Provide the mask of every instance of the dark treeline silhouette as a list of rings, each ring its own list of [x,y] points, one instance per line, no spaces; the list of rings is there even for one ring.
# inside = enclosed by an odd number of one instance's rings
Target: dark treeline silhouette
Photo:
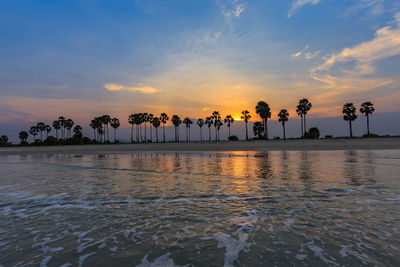
[[[51,126],[43,122],[39,122],[35,125],[31,126],[28,131],[21,131],[18,136],[22,145],[28,145],[29,134],[33,137],[31,144],[40,145],[50,145],[110,143],[109,127],[113,128],[113,143],[119,143],[117,136],[117,130],[120,126],[120,120],[107,115],[102,115],[92,119],[89,125],[93,130],[93,138],[84,137],[82,133],[82,127],[79,125],[75,125],[74,121],[61,116],[53,122]],[[128,115],[128,122],[131,126],[130,143],[140,143],[153,142],[154,138],[158,143],[160,139],[158,129],[162,124],[162,141],[166,143],[165,125],[170,118],[166,113],[161,113],[159,117],[149,113],[137,113]],[[200,134],[200,141],[203,142],[203,126],[206,125],[208,129],[208,141],[212,142],[212,136],[211,131],[213,127],[216,142],[221,140],[220,135],[220,129],[225,125],[228,129],[228,135],[227,140],[238,140],[237,136],[231,134],[231,127],[235,120],[231,115],[227,114],[223,120],[219,111],[215,111],[204,119],[198,118],[196,123],[199,128]],[[254,122],[253,127],[254,139],[261,139],[268,140],[268,121],[271,117],[271,109],[268,103],[264,101],[259,101],[255,107],[256,114],[261,118],[261,122]],[[320,132],[318,128],[312,127],[307,132],[306,116],[312,108],[311,102],[308,99],[304,98],[299,100],[296,109],[296,113],[300,116],[301,138],[319,138]],[[187,142],[191,141],[191,127],[193,122],[188,116],[182,120],[178,115],[174,114],[171,118],[171,122],[174,127],[174,142],[180,142],[180,134],[179,130],[182,123],[185,124],[186,132],[185,136]],[[350,137],[353,137],[352,122],[357,119],[356,108],[352,102],[344,104],[342,112],[344,120],[349,123],[349,127]],[[364,136],[376,136],[370,134],[370,116],[375,110],[374,106],[370,101],[361,103],[360,112],[366,116],[367,132]],[[289,119],[289,112],[285,109],[281,109],[277,115],[279,121],[282,125],[282,138],[286,140],[286,130],[285,126]],[[249,121],[252,117],[249,110],[243,110],[241,113],[241,119],[245,124],[245,132],[246,140],[249,140],[248,127]],[[0,136],[0,146],[10,145],[9,138],[5,135]],[[53,131],[55,137],[48,134]],[[280,137],[276,137],[273,139],[280,139]]]

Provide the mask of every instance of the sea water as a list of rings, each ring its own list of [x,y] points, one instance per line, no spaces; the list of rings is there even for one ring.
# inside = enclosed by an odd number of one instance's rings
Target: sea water
[[[358,151],[280,151],[257,153],[251,152],[166,154],[158,153],[91,155],[64,155],[0,156],[0,264],[7,266],[45,265],[54,266],[262,266],[268,265],[351,266],[367,265],[400,266],[400,150]]]

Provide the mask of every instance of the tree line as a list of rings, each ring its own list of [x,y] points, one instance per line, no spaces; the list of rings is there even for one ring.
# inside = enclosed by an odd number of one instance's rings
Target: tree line
[[[108,115],[103,115],[93,118],[90,123],[90,126],[93,130],[93,138],[84,137],[82,133],[82,127],[79,125],[75,125],[74,121],[61,116],[50,125],[40,122],[30,127],[28,131],[20,131],[19,136],[20,144],[28,144],[28,138],[30,133],[35,144],[67,144],[110,143],[109,126],[113,129],[113,142],[118,143],[117,130],[120,126],[120,120],[117,118],[112,118]],[[186,141],[191,141],[191,128],[194,122],[186,116],[183,120],[175,114],[170,117],[165,113],[161,113],[159,117],[149,113],[136,113],[128,115],[128,122],[131,126],[130,143],[153,142],[153,127],[155,131],[156,142],[159,142],[159,135],[158,128],[162,125],[162,142],[166,142],[165,128],[165,124],[170,120],[174,128],[174,142],[180,142],[180,127],[182,123],[185,125],[185,137]],[[238,140],[237,136],[231,135],[231,127],[235,121],[232,115],[228,114],[223,118],[218,111],[214,111],[211,115],[204,118],[198,118],[196,122],[200,132],[200,141],[209,140],[220,141],[220,129],[224,124],[228,129],[228,140]],[[271,117],[271,109],[268,103],[264,101],[259,101],[255,107],[256,114],[261,118],[261,122],[255,122],[253,125],[253,132],[257,139],[261,139],[268,140],[268,121]],[[300,117],[301,125],[301,138],[319,138],[319,131],[316,127],[312,127],[307,131],[306,116],[312,108],[312,104],[308,99],[304,98],[299,100],[296,109],[296,113]],[[353,103],[345,103],[343,106],[343,119],[349,123],[350,137],[353,137],[352,126],[352,122],[357,118],[356,109]],[[360,111],[367,119],[367,135],[370,135],[370,126],[369,117],[375,110],[373,103],[369,101],[361,104]],[[282,126],[282,136],[285,141],[286,138],[286,124],[289,119],[289,114],[286,109],[282,109],[277,113],[278,119]],[[249,110],[243,110],[241,113],[241,120],[245,122],[245,132],[246,140],[249,140],[248,129],[248,122],[252,117]],[[5,145],[9,144],[7,135],[0,136],[0,145]],[[208,134],[207,139],[203,139],[203,125],[208,128]],[[55,131],[56,137],[48,135],[53,129]],[[147,126],[149,126],[150,139],[147,138]],[[211,132],[212,126],[214,129],[215,137],[213,138]],[[47,138],[43,140],[44,132]],[[40,140],[35,137],[40,135]]]

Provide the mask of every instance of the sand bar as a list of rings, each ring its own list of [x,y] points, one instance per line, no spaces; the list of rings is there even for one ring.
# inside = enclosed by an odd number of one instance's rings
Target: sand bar
[[[126,153],[147,152],[194,152],[255,151],[298,150],[366,150],[389,149],[400,149],[400,138],[371,138],[369,139],[333,139],[329,140],[325,139],[319,140],[289,140],[285,141],[281,140],[257,141],[215,142],[203,142],[159,143],[135,144],[119,144],[97,145],[55,146],[39,146],[17,147],[0,147],[0,155],[18,155],[41,154],[54,154],[92,155],[101,154]]]

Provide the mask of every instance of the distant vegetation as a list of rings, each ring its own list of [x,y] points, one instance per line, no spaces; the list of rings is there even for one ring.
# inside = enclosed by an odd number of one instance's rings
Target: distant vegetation
[[[93,129],[93,137],[85,137],[82,133],[82,127],[79,125],[75,125],[74,121],[61,116],[56,120],[52,122],[51,126],[43,122],[39,122],[35,125],[31,126],[27,131],[21,131],[18,136],[20,140],[20,145],[59,145],[90,144],[111,143],[109,131],[113,129],[112,143],[118,143],[117,130],[120,126],[120,120],[107,115],[102,115],[92,119],[89,126]],[[131,126],[130,143],[140,143],[153,142],[153,128],[155,131],[155,138],[157,143],[160,141],[158,128],[162,125],[162,142],[166,142],[165,131],[165,125],[170,118],[166,113],[161,113],[159,117],[148,113],[137,113],[128,115],[128,122]],[[239,140],[237,136],[231,135],[231,127],[234,122],[232,115],[226,115],[223,120],[218,110],[211,113],[212,114],[204,119],[198,118],[196,123],[199,128],[200,134],[200,141],[203,141],[203,126],[207,126],[208,130],[208,141],[212,142],[211,129],[214,125],[215,141],[220,141],[220,129],[225,125],[228,129],[228,141],[234,141]],[[255,108],[256,114],[261,118],[261,122],[254,122],[253,127],[254,139],[260,139],[268,140],[268,121],[271,117],[271,110],[269,104],[264,101],[259,101]],[[301,125],[301,138],[320,138],[320,132],[318,128],[313,127],[306,131],[306,116],[313,106],[307,98],[299,99],[296,109],[296,113],[300,117]],[[171,118],[171,122],[174,127],[174,138],[175,142],[180,142],[180,127],[182,123],[185,125],[185,139],[187,142],[191,141],[191,130],[193,123],[191,119],[187,117],[182,120],[178,115],[174,114]],[[345,103],[343,107],[343,119],[349,123],[349,137],[353,138],[352,122],[357,119],[356,108],[353,103]],[[375,110],[374,105],[369,101],[361,104],[360,111],[367,119],[367,133],[363,137],[377,136],[370,133],[370,125],[369,118]],[[289,120],[289,112],[285,109],[281,109],[278,114],[278,120],[282,125],[282,138],[286,140],[286,124]],[[242,110],[241,120],[245,122],[245,132],[246,140],[249,140],[248,129],[248,122],[252,117],[249,110]],[[12,145],[5,134],[0,137],[0,146]],[[149,127],[150,138],[148,138],[147,132]],[[332,135],[326,135],[325,138],[332,138]],[[279,135],[273,139],[280,139]],[[53,135],[49,135],[52,131]]]

